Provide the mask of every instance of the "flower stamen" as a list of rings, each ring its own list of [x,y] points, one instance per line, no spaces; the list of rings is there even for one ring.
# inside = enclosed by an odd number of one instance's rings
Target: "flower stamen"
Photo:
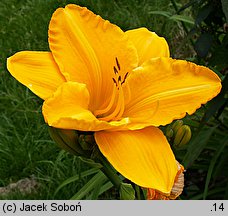
[[[130,72],[127,72],[124,77],[123,82],[122,80],[121,85],[124,84],[127,77],[129,73]]]
[[[118,74],[118,71],[114,65],[113,69],[115,74]]]
[[[121,106],[119,112],[116,117],[113,118],[113,120],[119,120],[122,116],[124,112],[124,99],[123,90],[121,87],[119,92],[120,96],[120,102]]]
[[[109,114],[104,116],[105,117],[100,117],[99,120],[107,121],[116,120],[120,120],[116,117],[122,116],[118,115],[122,113],[119,112],[124,108],[123,98],[123,94],[121,94],[122,90],[122,87],[121,90],[118,90],[117,97],[117,103],[113,111]]]
[[[119,70],[120,70],[120,65],[118,60],[116,56],[115,61],[116,59],[116,64]]]
[[[94,114],[99,120],[108,121],[115,120],[119,120],[122,116],[124,112],[124,96],[123,92],[122,85],[125,81],[128,75],[128,72],[125,74],[123,80],[120,74],[119,73],[121,68],[119,62],[117,58],[115,58],[116,64],[117,65],[113,67],[113,71],[115,76],[113,77],[112,78],[114,84],[113,89],[112,96],[111,94],[110,100],[108,104],[104,109],[96,110],[94,113]]]

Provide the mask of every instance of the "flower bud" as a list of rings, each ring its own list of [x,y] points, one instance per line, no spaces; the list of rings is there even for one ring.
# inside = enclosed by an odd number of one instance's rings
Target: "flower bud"
[[[174,142],[174,146],[178,148],[183,146],[187,144],[191,138],[191,130],[189,126],[185,125],[184,125],[180,127],[177,132],[175,136]]]
[[[92,150],[94,143],[95,143],[94,136],[89,134],[90,135],[86,135],[82,134],[79,136],[79,141],[80,145],[82,148],[82,149],[87,151],[88,149],[88,151]]]
[[[176,134],[179,128],[183,125],[183,121],[182,120],[178,120],[174,122],[171,128],[172,128],[172,129],[174,133],[175,134]]]
[[[171,125],[169,125],[166,129],[165,134],[168,139],[172,138],[174,134],[173,129],[172,130]]]
[[[135,191],[132,186],[131,184],[123,183],[121,183],[120,188],[120,199],[123,200],[134,200],[135,198]]]
[[[73,154],[78,155],[83,155],[83,151],[79,144],[78,143],[78,136],[76,131],[72,130],[60,129],[52,127],[49,127],[49,133],[52,139],[63,149]]]

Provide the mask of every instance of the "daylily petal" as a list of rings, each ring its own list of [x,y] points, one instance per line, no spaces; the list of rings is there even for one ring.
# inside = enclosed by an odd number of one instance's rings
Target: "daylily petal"
[[[120,128],[128,123],[123,118],[122,121],[115,121],[111,122],[99,121],[88,109],[89,102],[90,96],[85,84],[74,82],[65,82],[57,89],[53,96],[44,101],[43,107],[42,109],[44,118],[48,125],[58,128],[67,129],[72,129],[84,131],[94,131]]]
[[[168,57],[170,56],[169,49],[168,45],[165,39],[166,38],[160,37],[154,32],[149,31],[147,28],[139,28],[137,29],[129,30],[125,32],[129,37],[135,46],[137,50],[139,59],[139,65],[140,65],[151,58],[158,57]]]
[[[49,27],[49,42],[50,48],[57,63],[67,80],[74,81],[86,84],[92,99],[90,102],[90,110],[100,109],[111,96],[113,87],[113,77],[116,77],[114,66],[119,70],[119,75],[123,77],[126,73],[131,71],[138,64],[137,53],[133,44],[128,39],[128,38],[118,26],[114,25],[91,12],[86,8],[80,7],[76,5],[67,5],[66,7],[57,9],[53,15]]]
[[[130,121],[139,122],[144,122],[154,126],[165,125],[172,122],[172,120],[184,117],[187,113],[191,115],[193,113],[203,104],[210,100],[220,92],[221,86],[221,82],[218,76],[208,68],[181,60],[176,60],[168,58],[158,58],[156,59],[152,59],[136,69],[128,78],[128,83],[131,94],[131,98],[125,108],[124,117],[129,117]]]
[[[103,131],[95,132],[95,140],[98,145],[100,150],[118,172],[135,183],[143,187],[152,188],[156,189],[164,193],[170,193],[177,173],[177,167],[175,158],[169,145],[165,137],[161,131],[157,128],[153,127],[149,127],[141,130],[131,131],[117,131],[113,132]]]
[[[164,194],[159,191],[155,190],[152,188],[148,188],[147,191],[147,199],[150,200],[173,200],[177,198],[183,191],[184,185],[184,167],[177,161],[178,172],[177,173],[175,179],[174,184],[172,188],[171,193],[167,195],[168,194]]]
[[[22,51],[15,54],[7,59],[7,67],[12,76],[13,76],[19,81],[27,87],[33,92],[41,98],[45,99],[52,95],[52,93],[56,90],[58,86],[65,82],[65,79],[60,72],[58,67],[55,62],[50,52],[44,52],[26,51]]]

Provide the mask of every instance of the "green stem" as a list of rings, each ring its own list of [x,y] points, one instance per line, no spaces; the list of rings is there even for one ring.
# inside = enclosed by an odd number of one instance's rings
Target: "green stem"
[[[116,173],[113,168],[105,158],[101,155],[100,154],[99,159],[103,166],[101,169],[101,170],[109,179],[118,190],[119,190],[120,186],[122,182],[119,177]]]
[[[136,196],[138,200],[142,200],[141,199],[140,189],[138,185],[135,185]]]

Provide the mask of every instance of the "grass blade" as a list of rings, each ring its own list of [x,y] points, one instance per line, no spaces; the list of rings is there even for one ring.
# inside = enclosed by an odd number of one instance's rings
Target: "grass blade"
[[[78,200],[83,198],[84,197],[91,191],[103,183],[107,180],[107,177],[100,171],[87,182],[72,198],[71,196],[71,200]]]
[[[213,194],[217,194],[220,193],[218,194],[224,193],[225,189],[223,188],[217,188],[215,189],[214,189],[209,192],[208,191],[208,196],[215,195]],[[203,198],[203,193],[199,194],[198,194],[190,198],[190,200],[199,200]]]
[[[108,181],[107,183],[103,185],[100,189],[99,194],[100,195],[104,193],[113,187],[113,185],[111,181]]]
[[[151,14],[164,16],[168,18],[170,18],[171,14],[169,12],[165,11],[151,11],[147,13]]]
[[[192,165],[194,161],[198,158],[203,149],[206,147],[207,143],[209,140],[211,136],[216,128],[217,127],[213,127],[209,128],[205,128],[200,131],[194,138],[190,143],[186,154],[185,155],[183,160],[182,163],[183,164],[185,168],[187,168]]]
[[[180,22],[180,21],[183,22],[188,23],[194,25],[194,20],[190,17],[185,16],[181,15],[174,15],[172,16],[168,19],[172,20]]]
[[[99,182],[95,188],[94,189],[92,193],[91,192],[91,197],[89,199],[93,200],[97,200],[98,199],[101,188],[101,186],[103,183],[104,182]]]
[[[54,196],[58,193],[60,189],[61,189],[65,186],[80,179],[81,178],[91,175],[98,172],[99,170],[96,168],[91,168],[93,169],[88,170],[76,175],[69,178],[62,183],[56,190],[54,194]]]
[[[213,170],[217,161],[219,157],[223,151],[228,142],[227,137],[228,139],[228,135],[218,144],[220,145],[216,152],[214,156],[211,160],[208,170],[206,180],[203,196],[204,201],[205,200],[207,196],[208,192],[208,188],[211,178]]]

